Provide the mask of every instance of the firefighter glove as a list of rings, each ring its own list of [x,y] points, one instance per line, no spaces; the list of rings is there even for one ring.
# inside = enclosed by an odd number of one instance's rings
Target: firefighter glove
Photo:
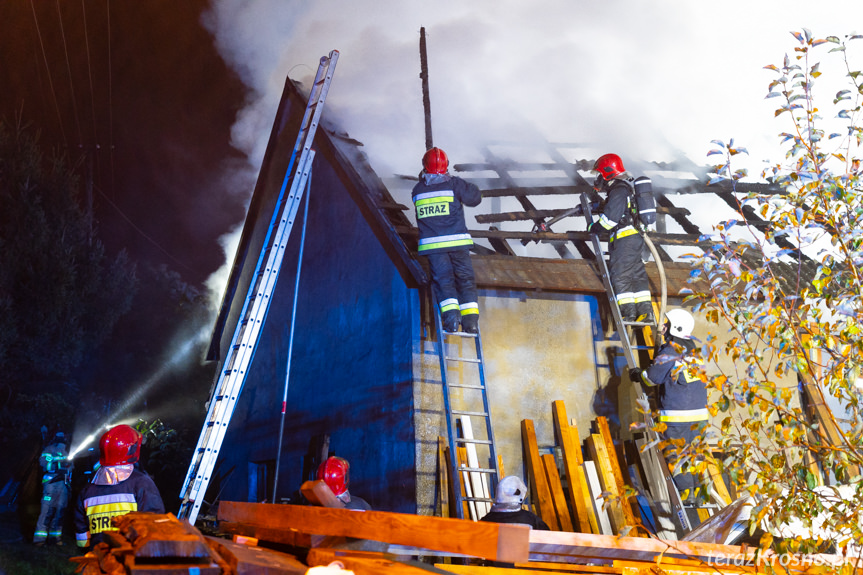
[[[639,368],[633,368],[629,370],[630,381],[635,382],[642,382],[642,376],[643,370]]]

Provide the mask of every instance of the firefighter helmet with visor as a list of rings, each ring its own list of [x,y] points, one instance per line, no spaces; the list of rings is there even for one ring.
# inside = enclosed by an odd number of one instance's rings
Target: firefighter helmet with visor
[[[349,482],[349,464],[345,459],[333,456],[327,459],[318,467],[316,476],[318,480],[323,480],[326,484],[336,496],[341,495],[347,491]]]
[[[138,463],[143,435],[129,425],[122,424],[114,427],[105,433],[100,440],[100,465],[105,466],[112,466]]]
[[[692,332],[695,326],[695,322],[693,317],[688,311],[681,309],[673,309],[668,311],[665,315],[668,325],[668,335],[683,339],[691,339]]]
[[[593,167],[593,171],[597,172],[603,180],[607,181],[624,172],[625,170],[622,160],[617,154],[609,153],[601,156],[596,160]]]
[[[447,156],[444,151],[436,147],[427,150],[422,159],[423,167],[426,173],[433,174],[445,174],[447,171],[449,162]]]

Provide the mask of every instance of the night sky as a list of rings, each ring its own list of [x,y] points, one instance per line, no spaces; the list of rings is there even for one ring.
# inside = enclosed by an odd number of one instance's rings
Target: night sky
[[[140,263],[164,264],[180,273],[186,281],[198,286],[226,260],[217,238],[242,221],[254,178],[241,168],[246,164],[229,144],[230,128],[245,98],[245,87],[215,51],[211,35],[200,25],[200,14],[207,4],[206,0],[148,0],[144,2],[13,0],[0,3],[0,115],[12,124],[20,120],[38,130],[45,148],[65,151],[73,162],[80,162],[85,175],[88,160],[94,166],[94,207],[100,235],[112,253],[124,247]]]

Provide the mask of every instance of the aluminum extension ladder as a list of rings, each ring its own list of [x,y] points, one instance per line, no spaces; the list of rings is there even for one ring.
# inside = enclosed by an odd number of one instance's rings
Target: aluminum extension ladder
[[[464,503],[467,502],[471,519],[478,520],[488,512],[493,501],[493,492],[501,478],[496,450],[483,362],[482,346],[480,333],[450,332],[444,330],[439,309],[435,313],[437,333],[436,351],[439,357],[450,452],[450,475],[452,479],[457,516],[464,520]],[[449,363],[478,366],[478,383],[453,383]],[[475,357],[460,357],[447,355],[447,346],[461,348],[445,341],[446,336],[460,338],[460,343],[473,338],[476,352]],[[461,390],[462,400],[465,409],[453,409],[454,390]],[[466,452],[466,464],[460,463],[457,448],[462,445]],[[485,438],[474,437],[474,430],[485,427]],[[481,462],[477,449],[483,450],[488,459],[487,465]],[[479,427],[472,425],[476,419],[483,419],[483,424]]]
[[[338,58],[340,52],[333,50],[329,55],[321,58],[297,138],[269,226],[262,251],[257,262],[253,280],[248,290],[225,362],[224,368],[218,375],[213,387],[205,422],[180,495],[182,502],[177,516],[194,524],[203,501],[224,438],[251,363],[276,285],[286,245],[303,196],[315,153],[311,147],[320,119]]]
[[[656,479],[660,478],[665,488],[673,514],[684,534],[691,531],[692,527],[680,496],[665,458],[657,446],[660,439],[654,429],[647,396],[642,390],[640,382],[632,382],[641,405],[644,409],[646,440],[638,441],[639,447],[647,446],[641,453],[646,473],[651,474]],[[624,321],[619,309],[600,240],[597,234],[591,234],[596,259],[611,311],[614,325],[622,346],[626,362],[629,369],[640,367],[634,355],[629,327],[656,326],[655,322]],[[588,230],[593,222],[590,204],[586,195],[582,192],[581,197],[582,212],[587,221]],[[661,528],[657,523],[657,529]]]

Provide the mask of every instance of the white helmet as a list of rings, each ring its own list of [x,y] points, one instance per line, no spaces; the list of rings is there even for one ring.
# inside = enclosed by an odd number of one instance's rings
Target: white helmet
[[[527,494],[527,490],[526,486],[518,476],[505,476],[498,484],[495,496],[495,503],[500,504],[515,504],[520,506]]]
[[[693,330],[695,326],[695,322],[693,316],[687,311],[683,309],[672,309],[665,313],[666,319],[670,325],[668,331],[668,335],[683,339],[690,339]]]

